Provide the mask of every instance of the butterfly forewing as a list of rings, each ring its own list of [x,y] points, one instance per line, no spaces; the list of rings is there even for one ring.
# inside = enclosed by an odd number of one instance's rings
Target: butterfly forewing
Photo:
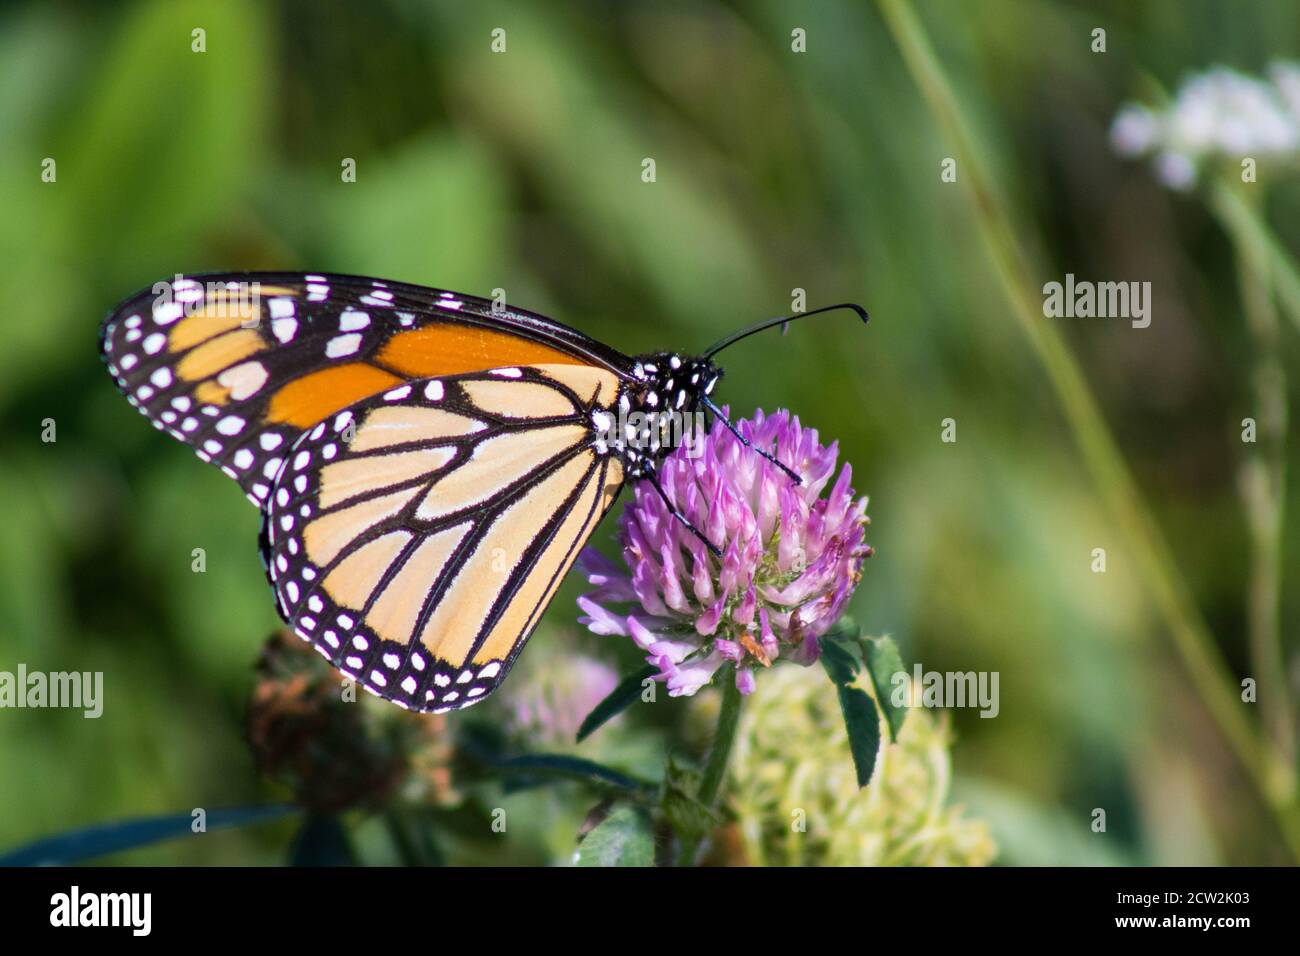
[[[414,380],[532,363],[600,368],[624,378],[630,361],[614,350],[552,320],[470,296],[368,278],[291,273],[249,273],[180,277],[142,292],[113,311],[101,330],[102,353],[120,389],[151,422],[236,479],[255,503],[265,503],[289,448],[303,433],[356,402]]]
[[[621,486],[623,475],[618,459],[597,454],[593,447],[592,413],[614,407],[621,383],[613,372],[589,366],[538,364],[414,380],[353,403],[307,431],[290,450],[267,505],[263,539],[264,555],[282,616],[334,664],[380,696],[418,710],[450,711],[481,700],[503,679],[568,568]]]

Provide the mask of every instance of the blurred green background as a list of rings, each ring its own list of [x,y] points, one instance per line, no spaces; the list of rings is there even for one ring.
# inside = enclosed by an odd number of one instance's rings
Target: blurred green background
[[[103,670],[106,712],[99,721],[61,710],[0,711],[0,851],[50,833],[118,818],[275,799],[254,774],[241,729],[257,651],[278,621],[256,552],[257,515],[230,481],[152,429],[119,397],[96,355],[98,322],[124,296],[180,271],[294,269],[361,273],[483,294],[500,286],[513,303],[554,316],[628,352],[700,348],[743,323],[789,311],[793,288],[806,289],[809,307],[853,299],[872,310],[870,327],[827,316],[731,349],[721,395],[737,413],[787,406],[836,441],[870,503],[872,558],[851,609],[864,629],[896,637],[906,660],[931,669],[1000,671],[1001,715],[955,712],[955,797],[991,825],[1005,863],[1284,863],[1277,830],[1189,683],[1121,536],[1085,470],[1042,367],[1012,319],[963,184],[940,182],[948,147],[873,3],[483,3],[33,2],[0,13],[0,670]],[[1251,72],[1296,53],[1300,8],[1290,3],[1004,1],[915,5],[1043,281],[1077,277],[1153,281],[1154,322],[1139,332],[1123,321],[1050,319],[1067,339],[1235,676],[1247,675],[1248,537],[1239,488],[1241,418],[1251,413],[1250,351],[1229,241],[1201,202],[1163,190],[1145,166],[1115,158],[1106,139],[1111,118],[1124,100],[1218,62]],[[281,860],[289,824],[274,824],[159,845],[117,858],[120,862],[269,863]],[[532,646],[568,647],[627,666],[626,649],[577,630],[571,579]],[[1270,187],[1268,216],[1291,249],[1300,248],[1300,188]],[[517,850],[503,859],[534,863],[561,856],[572,827]],[[1293,650],[1300,596],[1284,589],[1281,624]],[[1300,547],[1300,508],[1286,516],[1283,567]],[[1283,365],[1297,367],[1295,329],[1282,335]],[[1091,573],[1092,548],[1108,549],[1108,573]],[[1089,51],[1093,27],[1108,29],[1108,52]],[[940,421],[957,419],[958,442],[940,442]],[[1108,810],[1107,833],[1089,831],[1095,807]],[[191,573],[192,548],[207,550],[207,573]],[[807,53],[791,52],[792,28],[807,30]],[[57,182],[41,182],[44,158],[57,160]],[[356,183],[340,181],[343,159],[356,159]],[[206,30],[206,53],[191,52],[192,29]],[[489,49],[496,27],[506,29],[507,53]],[[57,442],[41,442],[44,420],[57,422]],[[656,182],[640,178],[645,157],[656,160]]]

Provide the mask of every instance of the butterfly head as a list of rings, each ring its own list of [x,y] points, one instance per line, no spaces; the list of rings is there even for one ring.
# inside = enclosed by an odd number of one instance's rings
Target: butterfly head
[[[660,352],[640,357],[632,372],[644,385],[639,391],[639,401],[646,409],[687,413],[697,410],[724,372],[708,358],[690,357],[668,352]]]
[[[595,446],[600,453],[617,455],[622,461],[625,473],[631,479],[653,474],[660,462],[678,446],[689,442],[704,426],[702,407],[708,404],[708,395],[721,377],[723,371],[707,358],[693,358],[666,351],[640,356],[632,368],[632,381],[624,387],[616,407],[607,411],[597,410],[593,415],[596,432]]]

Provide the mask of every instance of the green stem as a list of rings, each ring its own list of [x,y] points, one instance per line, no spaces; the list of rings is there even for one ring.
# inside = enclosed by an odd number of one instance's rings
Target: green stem
[[[395,811],[391,810],[383,815],[383,820],[390,839],[403,866],[412,867],[421,865],[418,852],[409,834],[404,820]]]
[[[1279,302],[1292,323],[1300,330],[1300,268],[1269,226],[1257,206],[1246,201],[1239,190],[1229,188],[1221,181],[1213,186],[1210,196],[1210,206],[1236,243],[1248,243],[1267,264]]]
[[[699,800],[711,808],[717,801],[733,746],[741,710],[742,696],[736,684],[733,667],[726,667],[719,671],[718,677],[723,683],[722,691],[723,697],[711,751],[700,783]]]
[[[1240,471],[1240,488],[1251,538],[1251,569],[1248,602],[1251,669],[1257,680],[1262,720],[1277,747],[1295,773],[1295,718],[1286,671],[1280,624],[1280,606],[1283,569],[1282,561],[1286,482],[1287,381],[1280,353],[1280,326],[1277,308],[1271,293],[1269,250],[1258,232],[1249,228],[1241,210],[1254,205],[1237,196],[1228,184],[1219,182],[1211,192],[1210,203],[1233,242],[1245,315],[1253,353],[1252,382],[1257,433]]]
[[[701,780],[697,796],[700,803],[711,809],[717,804],[738,727],[743,698],[736,684],[734,666],[729,664],[718,670],[713,682],[721,683],[723,696],[712,745]],[[701,840],[697,838],[683,838],[678,855],[677,866],[690,866],[694,864]]]
[[[997,274],[1012,305],[1013,314],[1045,368],[1088,470],[1129,542],[1133,557],[1186,669],[1193,686],[1269,808],[1293,856],[1300,861],[1300,810],[1295,803],[1294,782],[1284,760],[1265,740],[1261,740],[1246,717],[1233,678],[1143,500],[1080,369],[1055,326],[1043,320],[1035,273],[1011,220],[993,188],[948,81],[919,22],[906,0],[877,0],[907,65],[958,157],[962,176],[976,206],[976,219]]]

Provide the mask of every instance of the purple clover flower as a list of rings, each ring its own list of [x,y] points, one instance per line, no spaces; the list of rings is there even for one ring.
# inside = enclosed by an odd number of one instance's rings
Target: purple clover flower
[[[843,466],[825,498],[821,496],[837,470],[838,444],[821,445],[816,430],[802,427],[798,418],[781,409],[769,417],[760,411],[736,427],[756,447],[768,451],[803,478],[802,485],[747,448],[717,420],[702,440],[680,446],[664,460],[658,474],[665,493],[679,511],[723,552],[720,561],[675,518],[648,482],[637,483],[619,524],[625,570],[591,547],[584,551],[580,562],[594,590],[580,598],[581,623],[596,634],[630,637],[659,670],[655,679],[666,683],[671,696],[691,696],[727,662],[735,663],[737,688],[746,695],[755,689],[754,665],[770,666],[781,655],[808,666],[821,654],[818,639],[838,620],[873,549],[864,542],[867,498],[854,498],[850,465]]]
[[[572,745],[583,721],[618,685],[618,675],[608,664],[584,655],[557,654],[532,668],[532,679],[522,683],[512,683],[506,699],[509,709],[507,725],[512,732],[526,739],[530,744],[551,749]]]

